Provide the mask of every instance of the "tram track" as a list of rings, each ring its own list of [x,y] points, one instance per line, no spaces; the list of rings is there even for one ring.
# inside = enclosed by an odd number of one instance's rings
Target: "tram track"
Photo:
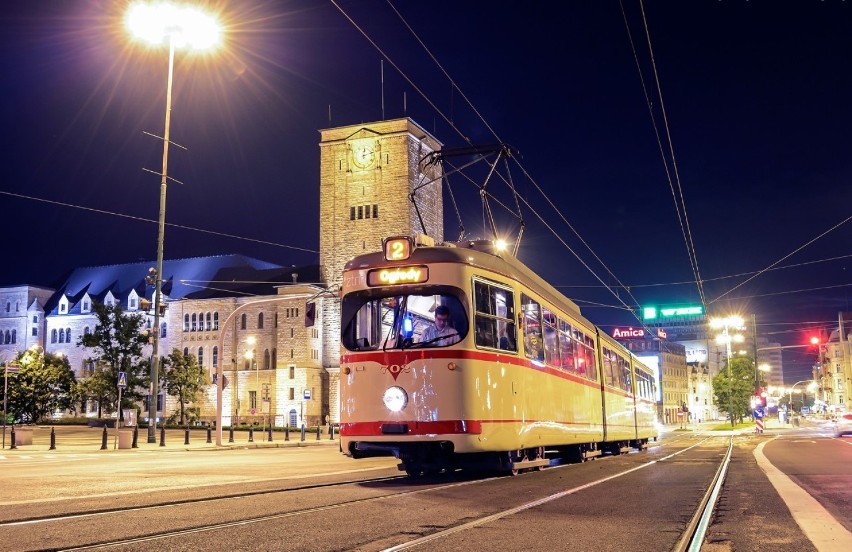
[[[415,497],[432,493],[436,496],[454,492],[460,487],[489,483],[504,477],[457,481],[441,484],[440,478],[416,483],[424,488],[410,488],[381,495],[332,501],[328,503],[259,515],[242,515],[235,519],[220,520],[214,523],[193,523],[160,531],[144,531],[126,536],[115,534],[102,539],[74,542],[68,542],[64,547],[48,546],[51,550],[88,550],[127,547],[137,549],[162,545],[170,539],[197,538],[206,533],[235,531],[242,527],[293,520],[309,520],[328,516],[330,512],[348,509],[369,509],[371,504],[397,500],[407,504]],[[221,512],[239,509],[232,504],[262,497],[276,501],[287,494],[320,491],[338,491],[348,486],[370,487],[376,489],[393,491],[397,482],[409,485],[409,480],[403,477],[382,477],[362,480],[302,486],[295,488],[249,492],[130,508],[115,508],[0,523],[0,530],[34,526],[45,529],[86,520],[99,526],[109,527],[118,519],[141,513],[147,518],[155,511],[160,518],[169,516],[169,508],[178,511],[188,505],[196,507],[212,505]],[[579,493],[646,468],[669,461],[709,441],[703,438],[696,443],[656,458],[583,484],[577,485],[535,500],[484,515],[444,528],[437,525],[432,532],[387,548],[385,543],[399,541],[398,536],[386,535],[372,542],[361,542],[359,547],[365,549],[403,550],[416,547],[529,510],[572,494]],[[553,470],[579,465],[569,464],[554,468]],[[593,462],[608,461],[601,458]]]

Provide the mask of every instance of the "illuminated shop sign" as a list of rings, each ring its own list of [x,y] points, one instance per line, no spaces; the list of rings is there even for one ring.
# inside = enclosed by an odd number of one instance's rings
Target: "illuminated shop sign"
[[[654,320],[660,318],[685,317],[700,316],[704,314],[703,307],[698,305],[660,308],[651,306],[643,308],[643,320]]]
[[[631,327],[632,328],[615,328],[612,332],[613,338],[620,339],[641,339],[645,337],[645,330],[640,328],[635,329]]]
[[[428,279],[428,267],[424,266],[413,266],[409,267],[399,267],[370,270],[367,275],[367,280],[368,286],[379,286],[409,284],[426,282]]]

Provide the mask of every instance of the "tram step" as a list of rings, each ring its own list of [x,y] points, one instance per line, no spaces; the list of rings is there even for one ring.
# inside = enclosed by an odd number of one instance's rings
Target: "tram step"
[[[542,466],[548,466],[551,464],[551,460],[544,458],[540,459],[532,460],[527,460],[512,462],[509,469],[516,470],[525,469]]]
[[[588,450],[590,451],[585,451],[581,453],[581,456],[583,460],[588,459],[600,456],[604,453],[600,450]]]

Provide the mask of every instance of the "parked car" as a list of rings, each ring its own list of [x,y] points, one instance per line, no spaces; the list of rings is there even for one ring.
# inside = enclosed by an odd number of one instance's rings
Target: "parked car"
[[[838,415],[835,421],[835,434],[838,438],[844,434],[852,434],[852,413],[846,412]]]

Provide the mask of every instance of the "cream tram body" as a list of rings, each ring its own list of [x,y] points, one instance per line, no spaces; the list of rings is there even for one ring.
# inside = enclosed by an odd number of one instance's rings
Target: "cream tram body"
[[[582,456],[603,447],[639,446],[656,435],[653,374],[617,343],[600,334],[575,305],[514,258],[502,258],[487,244],[472,242],[466,246],[413,247],[410,241],[401,260],[393,260],[393,251],[358,256],[347,264],[343,278],[341,382],[341,443],[343,452],[356,457],[390,453],[399,457],[410,474],[474,463],[507,467],[533,461],[544,465],[544,449],[571,447]],[[458,335],[424,344],[425,329],[432,325],[440,305],[449,308],[450,325]],[[606,346],[608,364],[601,355]],[[616,364],[623,373],[613,375]]]

